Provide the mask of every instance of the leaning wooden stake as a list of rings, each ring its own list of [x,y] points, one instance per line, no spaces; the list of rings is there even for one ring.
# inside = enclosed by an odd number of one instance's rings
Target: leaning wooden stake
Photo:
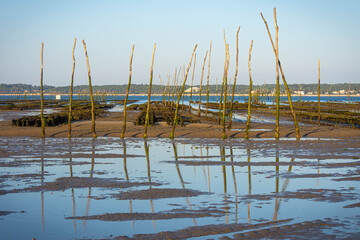
[[[247,124],[246,122],[245,135],[245,139],[249,139],[249,132],[251,120],[251,99],[252,83],[251,68],[250,64],[251,60],[251,53],[253,44],[253,40],[252,39],[251,44],[249,51],[249,59],[248,63],[249,73],[249,82],[250,80],[249,93],[248,109]]]
[[[40,115],[41,121],[41,134],[44,139],[45,137],[45,121],[43,113],[44,107],[43,87],[43,53],[44,43],[41,43],[41,82],[41,111]]]
[[[212,42],[211,40],[209,54],[208,64],[208,68],[207,83],[207,99],[206,108],[205,117],[207,118],[208,111],[209,99],[209,82],[210,70],[210,66],[211,52],[212,46]]]
[[[238,52],[239,54],[238,47],[238,35],[240,30],[240,26],[239,26],[237,31],[236,38],[236,68],[234,80],[232,92],[231,104],[230,111],[229,120],[229,124],[228,128],[230,131],[232,124],[233,106],[235,90],[237,77],[238,71]]]
[[[190,61],[186,71],[186,75],[185,73],[184,78],[181,90],[179,94],[178,95],[176,106],[175,112],[174,121],[172,129],[170,136],[170,139],[173,139],[174,137],[174,133],[177,122],[177,120],[178,114],[177,116],[178,111],[179,103],[182,95],[184,91],[186,81],[190,67],[191,67],[192,59],[194,55],[195,51],[197,47],[197,44],[196,44],[192,53]]]
[[[208,54],[207,50],[204,58],[203,66],[202,67],[202,71],[200,83],[199,98],[198,114],[199,117],[201,112],[200,110],[201,104],[202,91],[202,87],[203,77],[205,64],[207,56],[207,52]]]
[[[280,60],[278,58],[278,63],[279,67],[282,77],[282,79],[286,89],[289,102],[290,109],[293,117],[295,127],[296,137],[298,139],[300,139],[300,131],[297,119],[296,114],[293,108],[290,90],[289,90],[284,74],[281,64]],[[260,13],[265,25],[267,29],[268,34],[273,48],[274,53],[276,54],[276,49],[271,36],[268,25],[265,19],[262,14],[263,13]]]
[[[193,82],[195,70],[196,59],[196,55],[195,53],[194,59],[193,70],[191,84],[190,92],[189,105],[189,115],[191,111],[191,102],[192,98],[193,86]]]
[[[132,69],[132,65],[133,55],[134,47],[135,45],[132,46],[130,61],[129,68],[129,80],[126,92],[124,103],[124,110],[123,123],[123,127],[120,138],[124,138],[124,134],[126,129],[126,108],[127,102],[129,91],[131,85]]]
[[[152,57],[151,70],[150,76],[150,80],[148,96],[147,110],[146,115],[145,123],[144,134],[143,138],[147,138],[147,129],[149,122],[150,103],[151,91],[153,75],[153,67],[154,57],[156,45],[156,42],[154,45]]]
[[[318,114],[317,125],[320,125],[320,61],[318,58]]]
[[[73,90],[74,77],[75,65],[75,59],[74,52],[76,45],[76,39],[75,37],[74,44],[72,54],[73,62],[73,66],[71,78],[70,94],[69,107],[68,125],[68,136],[69,140],[71,138],[71,134],[72,128],[71,129],[72,113],[72,108]]]
[[[95,125],[95,120],[94,103],[94,99],[92,90],[91,79],[90,68],[88,56],[86,46],[84,39],[82,42],[83,42],[84,49],[87,62],[88,73],[89,83],[89,91],[91,102],[91,108],[92,120],[92,124],[91,128],[93,136],[94,138],[98,137],[96,136]]]
[[[229,44],[227,44],[226,47],[226,63],[227,61],[226,67],[224,81],[224,90],[223,107],[222,125],[222,139],[227,139],[225,123],[226,108],[227,90],[227,79],[229,64]]]

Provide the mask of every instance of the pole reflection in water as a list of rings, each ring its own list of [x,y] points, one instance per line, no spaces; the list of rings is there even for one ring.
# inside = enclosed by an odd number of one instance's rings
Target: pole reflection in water
[[[127,168],[126,150],[126,143],[125,139],[122,139],[123,147],[123,163],[124,171],[126,179],[126,181],[129,181],[129,176]],[[132,213],[133,213],[133,206],[132,201],[133,200],[129,199],[129,212]],[[132,221],[132,225],[134,226],[134,221]]]
[[[275,189],[277,198],[276,196],[275,201],[275,210],[273,218],[274,221],[277,221],[278,213],[278,201],[279,185],[279,164],[278,166],[279,160],[279,148],[280,147],[276,146],[276,164],[275,168],[276,176],[276,184]]]
[[[283,185],[281,192],[282,193],[286,190],[290,180],[290,178],[286,178],[286,179]],[[294,162],[295,158],[292,158],[290,162],[288,170],[288,174],[290,174],[292,170],[292,163]],[[279,200],[277,209],[278,211],[280,210],[280,206],[283,199],[284,198],[280,198],[280,200]]]
[[[238,217],[238,206],[237,189],[237,185],[235,172],[234,165],[231,166],[232,170],[234,184],[235,196],[235,223],[237,223]],[[231,145],[230,148],[230,152],[231,162],[234,162],[233,155],[233,150]]]
[[[207,167],[208,177],[208,181],[209,193],[211,192],[211,188],[210,181],[211,183],[210,179],[210,175],[209,164]],[[209,161],[209,148],[207,145],[207,161]]]
[[[224,165],[222,165],[223,178],[224,190],[224,202],[227,203],[227,183],[226,170],[226,166]],[[220,149],[221,161],[224,162],[225,162],[225,149],[224,145],[222,148],[220,145]],[[226,209],[226,223],[228,223],[229,215],[229,207],[227,204]]]
[[[172,139],[172,143],[173,147],[175,160],[175,164],[178,174],[181,184],[183,189],[186,189],[185,186],[180,170],[179,164],[177,163],[178,161],[177,147],[176,146],[175,141],[176,140]],[[192,210],[190,202],[188,198],[189,197],[186,197],[186,201],[188,205],[190,210]],[[197,226],[195,218],[193,218],[193,222],[195,226],[196,224]]]
[[[70,177],[73,178],[72,158],[72,149],[71,151],[72,145],[72,140],[70,139],[69,138],[68,143],[69,159]],[[74,192],[74,188],[71,188],[72,196],[72,204],[73,210],[72,208],[73,216],[74,218],[75,216],[76,210],[75,199]],[[77,231],[77,229],[75,217],[72,221],[73,221],[73,223],[75,234]]]
[[[41,153],[41,185],[43,185],[44,181],[44,159],[43,157],[45,150],[46,145],[45,138],[42,138]],[[41,190],[41,218],[43,233],[45,230],[45,225],[44,208],[44,190]]]
[[[93,176],[95,160],[94,158],[95,152],[95,138],[91,139],[92,147],[91,145],[92,151],[91,165],[90,174],[90,178],[94,177]],[[89,187],[89,189],[86,208],[85,215],[87,217],[89,213],[90,204],[91,192],[91,187]],[[88,221],[84,218],[83,222],[83,226],[86,227],[86,222]]]
[[[146,139],[144,137],[144,146],[146,157],[147,164],[147,168],[148,182],[151,183],[151,173],[150,164],[149,151],[149,147]],[[151,198],[150,201],[151,212],[154,213],[154,206],[153,201]],[[156,229],[156,224],[154,219],[153,222],[154,229]],[[149,189],[152,189],[151,185],[149,185]]]
[[[208,180],[206,175],[205,168],[206,167],[202,166],[203,173],[206,185],[207,183],[208,185]],[[203,153],[201,145],[200,148],[201,161],[203,161],[204,157],[203,159]]]
[[[251,182],[251,167],[249,163],[248,168],[248,183],[249,187],[248,191],[248,195],[251,196],[252,185]],[[248,210],[248,222],[251,223],[250,210],[250,199],[248,199],[248,204],[247,202]],[[247,158],[248,156],[247,162],[250,163],[251,157],[251,153],[249,148],[247,148]]]

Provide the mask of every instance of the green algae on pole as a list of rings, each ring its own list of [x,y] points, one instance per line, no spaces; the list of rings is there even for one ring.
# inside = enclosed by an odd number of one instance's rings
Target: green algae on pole
[[[228,62],[226,64],[226,69],[224,75],[224,91],[223,108],[222,126],[222,139],[226,139],[227,137],[226,132],[225,121],[226,109],[226,105],[227,87],[227,79],[229,64],[229,44],[227,44],[226,47],[226,60],[224,61]]]
[[[87,62],[88,75],[89,83],[89,91],[91,102],[91,107],[92,123],[91,128],[93,136],[93,138],[96,138],[95,124],[95,120],[94,103],[94,99],[92,90],[91,79],[90,67],[89,62],[86,46],[84,39],[82,42],[83,42],[84,49]]]
[[[207,50],[204,58],[204,60],[202,70],[201,78],[200,83],[199,98],[198,114],[199,117],[201,112],[200,110],[201,104],[201,99],[202,93],[201,95],[202,89],[202,85],[203,79],[204,69],[207,56],[207,52],[208,54]]]
[[[190,61],[186,71],[186,75],[185,73],[184,78],[180,93],[178,95],[176,106],[175,112],[174,121],[172,129],[170,136],[170,139],[173,139],[174,137],[174,133],[177,122],[177,120],[178,114],[177,116],[178,110],[180,99],[184,91],[184,89],[185,85],[189,70],[191,66],[192,60],[197,47],[197,44],[196,44],[192,53]]]
[[[144,134],[143,138],[147,138],[147,128],[149,124],[149,119],[150,103],[151,91],[153,75],[153,68],[154,56],[156,47],[156,43],[155,42],[153,50],[151,66],[150,79],[149,89],[148,96],[147,109],[145,123]]]
[[[229,124],[228,128],[230,131],[232,124],[233,106],[235,90],[237,77],[238,71],[238,52],[239,54],[238,45],[238,35],[240,30],[240,26],[239,26],[237,31],[236,38],[236,67],[234,80],[232,92],[231,105],[230,109]]]
[[[120,138],[124,138],[124,134],[126,129],[126,108],[127,102],[129,91],[131,84],[132,71],[132,67],[133,53],[135,45],[133,44],[131,52],[130,62],[129,67],[129,80],[126,92],[124,103],[124,108],[123,123],[123,127]]]
[[[291,96],[291,94],[285,78],[281,63],[279,59],[278,58],[278,63],[281,74],[282,75],[282,79],[286,89],[289,102],[290,109],[293,117],[295,128],[296,138],[299,139],[300,139],[300,131],[297,119],[296,114],[293,108]],[[261,12],[260,14],[261,16],[267,29],[268,34],[271,42],[274,53],[276,54],[276,49],[272,39],[271,33],[270,33],[268,25],[265,19],[262,14]],[[274,7],[274,14],[276,18],[276,10]],[[274,98],[273,99],[274,101]]]
[[[68,138],[71,138],[71,134],[72,128],[71,129],[72,113],[72,109],[73,91],[74,76],[75,66],[75,58],[74,53],[76,45],[76,39],[75,37],[74,44],[72,53],[73,65],[71,79],[70,93],[69,108],[68,125]]]
[[[207,118],[208,111],[209,99],[209,84],[210,70],[210,66],[211,52],[212,46],[212,42],[211,40],[209,52],[208,67],[207,83],[207,99],[206,108],[205,117]]]
[[[43,113],[44,104],[43,89],[43,53],[44,43],[41,43],[41,77],[40,81],[41,85],[41,111],[40,115],[41,121],[41,135],[44,139],[45,137],[45,121]]]
[[[253,44],[253,40],[252,39],[249,51],[249,59],[248,63],[249,73],[249,79],[250,83],[249,88],[249,92],[248,109],[248,113],[246,126],[245,131],[245,139],[249,139],[249,133],[251,118],[251,98],[252,84],[251,67],[250,63],[251,61],[251,53]]]

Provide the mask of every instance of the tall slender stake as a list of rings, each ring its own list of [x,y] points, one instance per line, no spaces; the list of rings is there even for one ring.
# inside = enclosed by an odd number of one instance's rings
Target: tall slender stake
[[[69,140],[71,138],[71,134],[72,128],[71,129],[72,113],[72,109],[73,91],[74,76],[75,66],[75,59],[74,52],[76,45],[76,39],[75,37],[74,44],[72,54],[73,62],[73,66],[71,78],[70,95],[69,108],[68,125],[68,136]]]
[[[152,57],[151,70],[150,76],[150,80],[148,96],[147,110],[146,115],[145,123],[144,134],[143,138],[147,138],[147,128],[149,123],[149,119],[150,103],[151,91],[153,75],[153,67],[154,57],[156,46],[156,42],[154,45]]]
[[[218,125],[220,125],[221,121],[221,110],[223,98],[223,92],[224,86],[225,76],[224,74],[222,84],[220,92],[219,108],[218,113]],[[226,64],[226,60],[225,63],[224,72],[225,74]]]
[[[93,138],[96,138],[95,124],[95,120],[94,103],[94,99],[92,90],[91,79],[90,68],[88,56],[86,46],[84,39],[82,42],[83,42],[84,49],[87,62],[88,73],[89,83],[89,91],[91,102],[91,106],[92,122],[91,131],[92,129]]]
[[[130,62],[129,67],[129,80],[126,92],[124,103],[124,110],[123,123],[123,127],[120,138],[124,138],[124,134],[126,129],[126,108],[127,102],[129,91],[131,84],[132,71],[132,67],[133,53],[135,45],[133,44],[131,52]]]
[[[251,44],[249,51],[249,59],[248,63],[249,73],[249,79],[250,83],[249,88],[249,94],[248,109],[248,113],[246,126],[245,131],[245,139],[249,139],[249,132],[251,120],[251,98],[252,84],[251,67],[250,63],[251,61],[251,53],[253,44],[253,40],[252,39]]]
[[[202,70],[201,78],[200,83],[199,98],[198,114],[199,117],[200,115],[201,99],[202,95],[202,87],[203,77],[205,64],[207,56],[208,51],[206,51],[206,52],[203,63]]]
[[[289,90],[284,74],[280,60],[278,58],[278,62],[280,70],[282,77],[282,79],[286,89],[289,102],[290,109],[293,117],[295,127],[296,137],[298,139],[300,139],[300,131],[297,119],[296,114],[293,108],[290,90]],[[272,37],[270,33],[268,25],[265,19],[262,14],[263,13],[260,13],[265,25],[267,29],[268,34],[273,48],[274,53],[276,54],[276,50],[273,42]],[[274,101],[274,96],[273,99]]]
[[[40,115],[41,121],[41,132],[42,138],[45,138],[45,121],[43,113],[44,104],[43,89],[43,53],[44,43],[41,43],[41,80],[40,78],[41,86],[41,111]]]
[[[206,108],[205,117],[207,118],[208,111],[209,99],[209,82],[210,70],[210,66],[211,52],[212,46],[212,42],[211,40],[209,52],[208,67],[207,83],[207,99]]]
[[[192,53],[190,61],[185,74],[181,90],[178,96],[176,106],[175,112],[174,121],[172,129],[170,136],[170,139],[173,139],[174,137],[174,133],[177,122],[178,112],[179,103],[182,95],[184,91],[185,85],[189,70],[191,66],[192,61],[195,51],[197,47],[197,44],[196,44]]]
[[[189,114],[191,110],[192,91],[193,93],[193,82],[195,70],[196,59],[196,55],[195,53],[194,59],[193,70],[191,84],[190,92],[189,105]]]
[[[318,114],[317,125],[320,125],[320,116],[321,118],[320,113],[320,61],[318,57]]]
[[[277,88],[276,92],[277,96],[276,99],[276,116],[275,135],[275,139],[279,140],[279,113],[280,94],[279,73],[279,58],[278,39],[278,32],[279,28],[277,24],[276,13],[276,8],[274,8],[274,16],[276,35],[275,39],[276,47],[276,86]]]
[[[229,124],[228,129],[231,129],[232,123],[233,106],[235,90],[237,77],[238,71],[238,52],[239,54],[238,47],[238,35],[240,30],[240,26],[239,26],[237,31],[236,38],[236,68],[234,80],[232,92],[231,105],[230,109]]]
[[[226,47],[226,62],[227,62],[226,66],[227,66],[225,71],[224,90],[223,108],[222,126],[222,130],[223,136],[222,134],[222,139],[226,139],[227,138],[226,131],[225,122],[226,108],[227,90],[227,79],[229,64],[229,44],[227,44]]]

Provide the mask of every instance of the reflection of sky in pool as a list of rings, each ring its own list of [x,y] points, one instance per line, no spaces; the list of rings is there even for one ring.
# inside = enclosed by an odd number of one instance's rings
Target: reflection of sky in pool
[[[130,182],[150,182],[162,184],[158,186],[144,186],[120,189],[102,188],[98,187],[72,188],[60,191],[26,192],[0,195],[0,210],[18,212],[0,217],[0,230],[4,239],[22,239],[26,238],[47,239],[91,238],[109,238],[115,236],[178,230],[191,226],[198,226],[210,224],[241,223],[255,223],[292,218],[294,222],[337,217],[344,220],[354,216],[354,209],[342,208],[355,202],[351,198],[336,202],[322,201],[318,199],[298,199],[274,197],[260,200],[250,198],[249,196],[272,194],[279,196],[288,192],[296,192],[302,189],[333,189],[345,194],[352,194],[356,200],[359,196],[359,182],[332,181],[333,179],[352,170],[359,170],[359,167],[339,168],[324,167],[327,163],[348,162],[355,161],[350,159],[296,159],[289,157],[280,149],[276,148],[263,152],[261,148],[262,141],[255,141],[260,147],[256,150],[247,148],[243,140],[234,140],[222,145],[219,140],[213,141],[179,140],[172,141],[164,139],[158,140],[128,139],[124,141],[112,138],[85,139],[46,139],[44,146],[41,139],[29,138],[1,138],[0,143],[0,150],[10,152],[10,156],[2,159],[0,163],[9,163],[20,160],[26,163],[23,167],[1,167],[0,174],[13,176],[0,183],[3,190],[19,189],[51,182],[60,177],[118,178],[124,181],[128,178]],[[64,218],[74,216],[89,216],[98,214],[139,212],[146,213],[168,211],[173,209],[199,210],[204,209],[216,209],[225,211],[224,215],[216,217],[126,221],[74,220]],[[191,197],[168,198],[149,200],[119,200],[112,198],[111,194],[150,188],[169,188],[197,190],[208,194]],[[16,177],[16,175],[33,173],[39,174],[37,178]],[[350,222],[348,231],[356,231],[356,227]],[[296,177],[311,173],[314,177]],[[281,166],[269,165],[275,162],[281,162]],[[198,164],[185,164],[193,161]],[[126,159],[122,156],[126,150]],[[144,149],[148,148],[148,156]],[[98,154],[93,158],[92,153]]]

